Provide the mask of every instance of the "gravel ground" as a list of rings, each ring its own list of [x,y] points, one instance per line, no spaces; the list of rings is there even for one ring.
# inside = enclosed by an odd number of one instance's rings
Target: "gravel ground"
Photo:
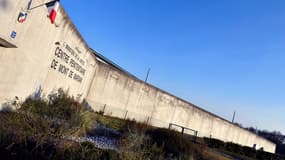
[[[102,136],[89,136],[87,137],[69,137],[68,139],[78,142],[82,143],[83,142],[90,142],[94,144],[97,148],[104,149],[117,150],[118,146],[117,145],[118,140],[115,138],[108,137]]]
[[[95,127],[93,132],[92,135],[91,135],[84,137],[74,137],[72,136],[67,138],[67,139],[82,143],[83,142],[90,142],[94,144],[97,148],[104,149],[117,150],[118,148],[118,140],[121,135],[119,132],[111,128],[109,128],[101,124],[96,124],[96,127]]]

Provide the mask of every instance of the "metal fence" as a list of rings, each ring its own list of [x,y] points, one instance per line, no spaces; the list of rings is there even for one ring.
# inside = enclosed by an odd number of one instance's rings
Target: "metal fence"
[[[187,134],[189,135],[196,136],[197,138],[198,132],[198,131],[179,125],[175,124],[171,122],[167,122],[150,116],[142,113],[132,112],[134,111],[129,110],[116,106],[107,105],[102,103],[94,102],[94,101],[87,99],[89,100],[85,101],[86,105],[90,108],[96,112],[97,112],[101,113],[105,115],[112,116],[124,119],[137,120],[135,121],[143,122],[150,125],[158,127],[167,128],[174,130],[183,134]]]
[[[113,106],[101,103],[95,102],[91,100],[87,100],[86,102],[85,100],[85,105],[96,112],[99,112],[104,114],[105,115],[112,116],[124,119],[136,120],[137,121],[146,123],[150,125],[167,128],[169,126],[169,122],[166,122],[150,116],[150,115],[139,113],[123,108],[117,106]]]

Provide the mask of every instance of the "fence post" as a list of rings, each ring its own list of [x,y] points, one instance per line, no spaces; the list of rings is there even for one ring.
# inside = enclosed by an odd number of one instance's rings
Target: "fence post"
[[[184,134],[184,129],[186,128],[182,127],[182,132],[180,133]]]
[[[171,129],[171,127],[172,123],[169,123],[169,129]]]
[[[150,117],[148,115],[146,123],[148,125]]]
[[[128,112],[128,109],[125,113],[124,120],[126,120]]]
[[[198,134],[198,131],[194,131],[194,142],[196,142]]]
[[[103,109],[103,114],[104,116],[106,105],[107,104],[104,104]]]

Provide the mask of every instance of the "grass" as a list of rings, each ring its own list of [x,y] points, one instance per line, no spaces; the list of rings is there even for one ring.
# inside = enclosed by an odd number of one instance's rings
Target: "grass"
[[[216,139],[204,138],[204,140],[207,146],[214,149],[220,151],[218,152],[224,153],[233,157],[236,157],[243,160],[285,160],[285,157],[278,155],[262,151],[263,150],[256,150],[252,148],[245,146],[243,146],[229,142],[224,142]]]
[[[178,133],[172,130],[154,127],[132,120],[125,120],[104,115],[101,113],[92,112],[76,101],[61,90],[57,92],[49,95],[47,99],[39,98],[29,98],[22,103],[6,103],[5,109],[0,112],[0,157],[4,159],[84,159],[105,160],[109,159],[120,160],[164,160],[162,159],[172,160],[229,160],[208,147],[215,148],[225,153],[234,155],[239,154],[246,150],[237,146],[211,139],[203,139],[199,138],[195,143],[192,137]],[[118,139],[118,150],[105,150],[96,148],[94,144],[89,142],[78,143],[64,138],[70,136],[85,136],[94,134],[94,128],[99,124],[121,133]],[[244,157],[249,156],[245,153]],[[252,159],[242,158],[246,160]],[[232,152],[239,152],[235,154]]]

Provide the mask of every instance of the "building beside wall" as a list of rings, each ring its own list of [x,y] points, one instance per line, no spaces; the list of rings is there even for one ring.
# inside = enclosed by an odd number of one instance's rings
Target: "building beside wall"
[[[266,151],[271,152],[275,152],[275,144],[235,125],[230,122],[207,111],[195,105],[140,80],[107,59],[89,47],[67,15],[62,7],[58,7],[54,4],[46,4],[46,0],[39,0],[30,2],[28,1],[7,1],[6,6],[1,6],[0,13],[0,24],[1,28],[0,33],[0,103],[13,99],[16,96],[23,100],[28,96],[39,89],[42,89],[45,94],[47,94],[62,87],[79,100],[85,100],[95,110],[103,110],[107,114],[123,118],[133,118],[140,121],[145,121],[155,126],[162,127],[167,127],[171,124],[188,128],[185,132],[190,134],[194,133],[201,137],[213,137],[224,141],[228,141],[251,147],[256,146],[257,149],[262,148]],[[52,12],[56,12],[55,16]]]

